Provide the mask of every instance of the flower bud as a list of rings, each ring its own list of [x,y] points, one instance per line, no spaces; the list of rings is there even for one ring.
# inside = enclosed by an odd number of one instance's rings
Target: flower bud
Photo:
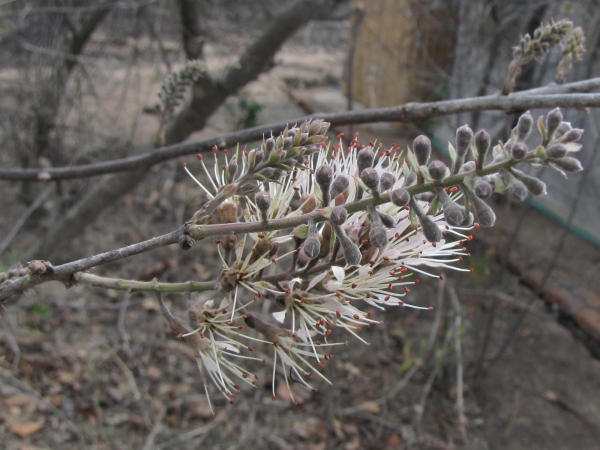
[[[527,154],[528,150],[527,146],[522,142],[517,142],[512,146],[511,153],[512,157],[516,160],[520,160],[524,158]]]
[[[486,199],[490,197],[493,193],[493,189],[490,183],[483,179],[479,177],[477,177],[473,185],[473,190],[476,196],[482,199]]]
[[[271,203],[271,201],[269,193],[265,191],[260,191],[255,194],[255,203],[257,207],[260,211],[265,211],[265,212],[269,210]]]
[[[266,179],[272,179],[276,171],[275,168],[271,167],[266,167],[259,172],[257,173]]]
[[[516,178],[524,184],[529,191],[534,195],[546,195],[546,185],[542,181],[537,178],[529,176],[520,171],[514,169],[510,169],[510,173]]]
[[[304,242],[302,246],[302,249],[307,257],[312,260],[318,256],[320,251],[320,241],[317,235],[309,235]]]
[[[445,177],[446,173],[446,166],[441,160],[435,160],[429,163],[428,169],[430,176],[436,181],[441,181]]]
[[[331,213],[330,220],[332,224],[340,226],[343,225],[346,220],[348,216],[348,212],[345,208],[341,206],[338,206],[333,209]]]
[[[463,158],[466,154],[469,148],[471,141],[473,137],[473,132],[468,125],[464,125],[458,129],[456,135],[456,150],[459,157]]]
[[[428,242],[439,242],[442,237],[442,232],[434,221],[428,216],[424,213],[418,204],[414,199],[411,199],[410,204],[411,208],[417,216],[421,225],[424,236]]]
[[[445,205],[443,211],[446,222],[450,225],[453,226],[461,226],[464,221],[465,216],[460,206],[453,202],[450,202],[446,207]]]
[[[229,180],[233,181],[238,171],[238,166],[237,159],[234,155],[230,160],[228,168]]]
[[[413,197],[417,200],[426,202],[431,203],[435,198],[435,194],[431,192],[422,192],[424,193],[417,194]]]
[[[521,202],[525,200],[528,194],[528,191],[524,184],[518,180],[513,178],[508,184],[508,188],[511,192],[512,198],[517,201]]]
[[[473,161],[469,161],[467,162],[461,166],[458,172],[460,174],[472,171],[476,169],[476,163]]]
[[[409,202],[411,197],[408,191],[403,188],[393,190],[390,194],[390,198],[393,204],[399,207],[405,207]]]
[[[463,189],[472,205],[477,215],[477,219],[481,226],[490,227],[494,225],[496,218],[495,214],[489,205],[488,205],[482,200],[473,193],[469,188],[463,187]]]
[[[275,139],[272,137],[271,137],[267,139],[265,143],[265,149],[267,153],[268,153],[272,152],[275,147]]]
[[[583,170],[581,163],[577,159],[570,157],[564,157],[557,159],[551,159],[552,162],[568,172],[577,172]]]
[[[572,129],[570,123],[566,122],[562,122],[554,134],[554,139],[558,139]]]
[[[349,186],[349,180],[347,176],[343,174],[339,174],[335,179],[331,185],[330,190],[330,198],[334,199],[341,194],[347,190]]]
[[[364,184],[370,189],[375,192],[377,192],[379,187],[379,175],[375,169],[371,168],[366,168],[360,173],[360,177]]]
[[[489,149],[491,140],[489,135],[485,130],[481,130],[475,134],[475,146],[477,150],[478,161],[480,168],[482,168],[485,160],[485,158]]]
[[[293,139],[293,137],[289,136],[283,139],[283,146],[284,150],[287,150],[292,147]]]
[[[555,144],[546,149],[546,153],[548,157],[555,158],[561,158],[567,155],[567,150],[564,145],[559,143],[560,144]]]
[[[237,194],[240,195],[248,195],[254,192],[258,189],[258,184],[253,180],[248,180],[239,186],[237,190]]]
[[[382,173],[380,177],[380,188],[381,192],[383,192],[387,191],[393,187],[396,181],[396,179],[395,175],[390,172],[385,171],[387,172]]]
[[[375,226],[371,228],[369,235],[369,240],[371,244],[375,247],[380,248],[385,247],[388,241],[387,236],[387,231],[385,227],[381,225]]]
[[[425,135],[421,135],[414,139],[413,144],[413,153],[415,154],[417,161],[419,165],[426,165],[429,160],[431,152],[431,142],[429,138]]]
[[[265,155],[262,149],[257,149],[255,155],[255,164],[257,165],[263,162]]]
[[[576,129],[572,129],[566,133],[565,134],[562,138],[562,142],[567,143],[575,142],[579,140],[583,134],[584,130],[582,129],[578,129],[574,128]]]
[[[366,147],[362,149],[357,153],[357,161],[358,173],[361,174],[364,169],[373,167],[374,158],[374,154],[370,147]]]
[[[517,129],[518,140],[521,141],[525,140],[528,136],[531,130],[533,123],[533,119],[529,111],[526,112],[518,118]]]
[[[378,215],[381,221],[386,228],[394,228],[396,224],[396,220],[390,215],[382,212],[377,211]]]
[[[362,255],[360,250],[356,244],[348,237],[343,229],[339,226],[334,226],[334,229],[343,252],[344,257],[348,265],[358,265],[362,259]]]
[[[410,171],[406,177],[404,182],[404,186],[408,186],[406,187],[413,185],[417,179],[417,175],[414,171]]]
[[[552,137],[562,122],[563,116],[559,108],[555,108],[548,113],[546,117],[546,129],[548,137]]]

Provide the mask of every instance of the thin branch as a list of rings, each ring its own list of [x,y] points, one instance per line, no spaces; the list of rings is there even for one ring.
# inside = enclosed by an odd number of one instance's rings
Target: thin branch
[[[0,302],[14,295],[33,287],[46,282],[55,280],[63,282],[68,286],[73,285],[73,274],[101,265],[151,250],[157,248],[177,243],[182,236],[182,228],[178,230],[135,244],[57,266],[53,266],[42,261],[33,261],[29,265],[31,275],[18,278],[13,280],[9,279],[0,285]],[[44,268],[33,274],[32,265],[35,264]]]
[[[284,129],[289,123],[301,123],[305,120],[319,118],[336,125],[388,122],[410,123],[436,117],[466,112],[490,110],[510,111],[554,107],[573,108],[600,107],[600,94],[544,94],[526,95],[528,91],[523,91],[509,96],[500,96],[494,95],[482,97],[426,103],[409,103],[395,107],[370,109],[358,111],[335,113],[317,113],[284,122],[280,122],[252,128],[197,142],[173,145],[139,155],[121,159],[85,165],[43,169],[0,169],[0,179],[38,181],[62,179],[81,178],[138,169],[151,166],[168,160],[209,150],[215,146],[226,147],[262,139],[264,135]],[[595,89],[600,87],[600,77],[576,84],[576,89]],[[559,87],[553,86],[549,88],[554,93]],[[569,93],[570,85],[564,85],[565,91]]]
[[[455,352],[457,363],[456,371],[457,369],[456,403],[458,412],[459,428],[463,442],[467,442],[466,421],[466,417],[464,411],[464,402],[463,391],[464,387],[463,378],[463,363],[460,333],[462,317],[461,307],[455,288],[451,286],[448,289],[453,306],[455,315],[455,325],[454,329],[455,335]]]
[[[155,280],[147,282],[132,280],[128,280],[104,277],[82,272],[73,275],[73,282],[77,284],[82,284],[105,289],[124,290],[130,292],[156,292],[175,293],[198,292],[216,290],[218,286],[218,281],[201,282],[191,281],[176,283],[167,283],[159,282]]]

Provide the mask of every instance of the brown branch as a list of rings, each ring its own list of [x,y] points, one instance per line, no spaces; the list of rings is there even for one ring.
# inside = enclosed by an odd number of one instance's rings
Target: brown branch
[[[177,293],[198,292],[214,290],[218,289],[218,281],[213,281],[203,282],[191,281],[176,283],[169,283],[159,282],[155,280],[149,282],[103,277],[87,273],[80,272],[73,275],[73,282],[77,284],[82,284],[105,289],[124,290],[130,292],[154,292]]]
[[[318,113],[293,120],[256,127],[197,142],[173,145],[151,152],[126,158],[93,164],[70,167],[42,169],[0,169],[0,179],[39,181],[90,177],[110,173],[129,171],[146,167],[176,158],[209,150],[216,145],[222,147],[258,140],[272,131],[282,130],[289,123],[299,123],[311,118],[319,118],[337,125],[356,124],[380,122],[399,122],[404,123],[422,121],[429,118],[467,112],[490,110],[499,110],[509,112],[517,110],[558,107],[571,108],[600,107],[600,94],[541,94],[531,95],[516,94],[508,96],[499,96],[495,95],[475,98],[426,103],[410,103],[396,107],[337,113]],[[587,81],[589,89],[600,87],[600,77]],[[551,90],[556,92],[559,88],[552,85]],[[578,84],[577,89],[582,89],[582,84]],[[568,84],[561,87],[569,88]]]
[[[0,302],[25,290],[46,282],[55,280],[60,281],[69,286],[77,281],[72,278],[74,274],[91,268],[151,250],[157,248],[177,243],[183,234],[181,228],[170,233],[160,236],[135,244],[57,266],[53,266],[46,262],[40,261],[34,261],[29,264],[30,275],[21,277],[13,280],[9,279],[0,285]]]

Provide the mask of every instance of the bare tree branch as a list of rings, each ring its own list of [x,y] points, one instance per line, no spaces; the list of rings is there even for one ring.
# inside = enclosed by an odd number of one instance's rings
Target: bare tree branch
[[[195,281],[190,281],[178,283],[165,283],[154,280],[149,282],[103,277],[87,273],[80,272],[73,275],[73,282],[77,284],[84,284],[105,289],[124,290],[130,292],[155,292],[178,293],[196,292],[216,290],[218,286],[218,281],[199,282]]]
[[[308,119],[320,118],[334,125],[359,124],[381,122],[396,122],[405,123],[425,120],[429,118],[465,112],[491,110],[499,110],[509,112],[516,110],[557,107],[570,108],[600,107],[600,94],[545,94],[528,95],[516,94],[509,96],[491,96],[426,103],[410,103],[395,107],[338,113],[316,113],[293,120],[256,127],[197,142],[173,145],[151,152],[127,158],[81,166],[45,169],[0,169],[0,179],[42,181],[87,177],[117,172],[128,171],[151,166],[168,160],[209,150],[215,145],[224,147],[260,139],[266,134],[284,129],[288,123],[300,123]],[[600,86],[600,78],[590,80],[590,85],[595,87]]]

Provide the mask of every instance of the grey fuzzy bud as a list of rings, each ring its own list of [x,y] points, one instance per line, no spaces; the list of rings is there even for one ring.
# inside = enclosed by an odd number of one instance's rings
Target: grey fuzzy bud
[[[405,207],[409,202],[411,197],[408,191],[403,188],[393,190],[390,194],[390,198],[393,204],[399,207]]]
[[[576,129],[572,129],[565,134],[562,138],[562,142],[567,143],[575,142],[579,140],[583,134],[584,130],[582,129],[578,129],[574,128]]]
[[[460,206],[453,202],[450,202],[446,205],[444,205],[443,213],[446,221],[449,225],[454,226],[460,226],[464,222],[465,216]]]
[[[456,150],[459,157],[464,157],[468,151],[471,141],[473,137],[473,132],[467,124],[457,129],[456,138]]]
[[[381,177],[380,178],[380,189],[383,193],[384,192],[390,189],[395,185],[396,179],[395,175],[390,172],[385,171],[387,172],[382,173]]]
[[[525,200],[528,194],[528,190],[523,183],[516,179],[513,179],[509,182],[508,187],[511,192],[512,198],[517,201],[521,202]]]
[[[467,162],[461,166],[458,172],[460,174],[472,171],[476,169],[476,163],[473,161],[469,161]]]
[[[255,164],[259,164],[264,160],[265,156],[263,150],[259,149],[257,149],[255,155]]]
[[[239,186],[238,187],[236,194],[239,195],[248,195],[257,190],[258,189],[258,185],[256,181],[252,180],[248,180]]]
[[[333,169],[328,165],[323,165],[316,169],[315,175],[315,179],[317,183],[323,192],[328,192],[329,188],[330,188],[333,177]]]
[[[297,161],[297,159],[295,158],[287,158],[280,162],[280,164],[282,164],[292,168],[296,165]]]
[[[379,175],[375,169],[371,168],[366,168],[360,173],[360,177],[363,182],[367,187],[373,191],[377,191],[379,187]]]
[[[275,168],[271,167],[267,167],[263,169],[257,173],[267,179],[272,179],[276,171]]]
[[[527,112],[519,117],[516,129],[517,129],[518,140],[522,141],[527,138],[532,128],[533,122],[533,118],[528,110]]]
[[[340,243],[342,250],[343,254],[347,264],[352,265],[358,265],[362,259],[362,255],[360,250],[356,244],[348,237],[343,229],[339,226],[334,225],[334,229]]]
[[[384,213],[378,211],[377,213],[381,221],[386,228],[394,228],[396,224],[395,220],[391,215]]]
[[[495,214],[490,206],[488,205],[471,191],[467,188],[463,186],[463,190],[467,195],[469,200],[472,204],[477,215],[477,219],[481,226],[490,227],[494,225],[496,218]]]
[[[554,144],[546,150],[546,153],[548,157],[555,158],[561,158],[567,155],[567,151],[566,147],[562,144]]]
[[[465,219],[462,223],[461,226],[465,227],[469,227],[473,225],[474,221],[474,216],[472,212],[469,212]]]
[[[577,159],[570,157],[564,157],[559,159],[551,159],[552,162],[568,172],[577,172],[583,170],[581,163]]]
[[[293,137],[289,136],[283,139],[283,146],[284,150],[287,150],[292,147],[293,139]]]
[[[517,142],[512,146],[511,153],[512,157],[516,160],[520,160],[524,158],[527,154],[528,150],[527,146],[523,143],[521,142]]]
[[[422,201],[430,203],[434,200],[435,196],[435,194],[431,192],[425,192],[423,193],[417,194],[413,197],[416,199],[420,201]]]
[[[259,210],[264,211],[268,211],[269,207],[270,209],[271,201],[270,196],[268,192],[264,191],[260,191],[255,194],[255,203]]]
[[[274,150],[275,144],[275,139],[272,137],[271,137],[266,140],[265,145],[266,152],[269,153]]]
[[[302,249],[307,257],[312,260],[318,256],[320,251],[320,241],[317,235],[312,235],[307,237],[302,246]]]
[[[445,176],[447,167],[441,160],[435,160],[429,163],[428,169],[430,176],[436,181],[441,181]]]
[[[301,137],[299,143],[301,145],[305,143],[308,140],[309,134],[305,132],[303,132],[302,134],[301,132]]]
[[[488,198],[492,195],[493,191],[491,184],[483,179],[478,177],[475,181],[473,185],[473,190],[476,196],[482,199]]]
[[[548,113],[546,117],[546,128],[548,136],[553,136],[556,131],[559,127],[562,122],[563,116],[559,108],[555,108]]]
[[[381,248],[385,246],[388,242],[387,235],[387,229],[383,226],[375,226],[370,230],[369,237],[370,242],[374,247]]]
[[[410,186],[414,184],[417,179],[417,175],[414,171],[410,171],[406,177],[404,184],[406,186]]]
[[[572,129],[570,123],[566,122],[562,122],[554,134],[554,139],[558,139]]]
[[[529,191],[534,195],[546,195],[546,185],[542,181],[537,178],[529,176],[515,169],[511,169],[510,172],[516,178],[524,184]]]
[[[236,157],[234,157],[236,156],[232,157],[229,163],[228,170],[229,178],[230,180],[234,180],[236,175],[238,171],[238,165]]]
[[[347,176],[343,174],[339,174],[333,182],[330,188],[330,198],[334,199],[341,194],[347,190],[349,186],[349,180]]]
[[[330,220],[333,225],[337,225],[339,226],[343,225],[346,220],[348,216],[348,212],[345,208],[341,206],[338,206],[333,209],[331,213]]]
[[[435,222],[428,216],[424,215],[418,218],[419,219],[425,238],[430,242],[439,242],[442,237],[442,232]]]
[[[374,154],[370,147],[366,147],[362,149],[357,153],[357,161],[358,173],[361,174],[364,169],[373,167],[374,158]]]
[[[485,130],[481,130],[476,133],[475,138],[475,146],[477,150],[478,160],[482,167],[486,155],[489,149],[491,140],[489,134]]]
[[[431,152],[431,142],[429,138],[425,135],[421,135],[414,139],[413,144],[413,153],[415,154],[417,161],[419,165],[426,165],[429,160]]]

